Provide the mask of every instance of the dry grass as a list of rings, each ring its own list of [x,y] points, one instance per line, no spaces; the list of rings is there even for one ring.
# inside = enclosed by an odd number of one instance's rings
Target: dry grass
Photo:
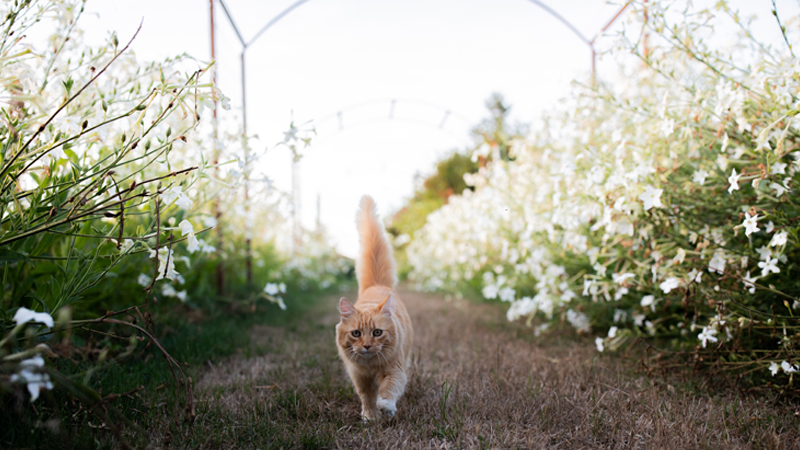
[[[647,379],[616,358],[598,355],[589,345],[572,339],[533,341],[525,328],[508,325],[498,307],[464,302],[448,302],[437,296],[402,291],[416,330],[414,372],[406,393],[398,405],[398,417],[382,424],[365,424],[360,421],[360,404],[335,354],[334,335],[336,297],[323,301],[325,308],[294,329],[260,327],[254,330],[254,353],[264,355],[247,359],[240,356],[210,368],[197,380],[198,418],[189,435],[176,440],[162,431],[154,439],[162,445],[195,448],[515,448],[727,448],[800,448],[800,417],[793,406],[777,406],[763,399],[701,394]]]

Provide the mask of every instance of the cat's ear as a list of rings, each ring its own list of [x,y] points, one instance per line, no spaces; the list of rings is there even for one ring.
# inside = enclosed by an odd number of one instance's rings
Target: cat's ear
[[[389,293],[386,299],[379,305],[377,309],[388,316],[391,316],[394,311],[394,307],[395,301],[391,293]]]
[[[344,297],[341,297],[339,304],[339,310],[342,318],[344,319],[352,315],[356,311],[353,305]]]

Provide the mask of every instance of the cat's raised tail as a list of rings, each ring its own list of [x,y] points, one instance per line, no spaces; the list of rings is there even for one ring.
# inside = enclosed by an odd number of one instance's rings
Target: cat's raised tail
[[[371,286],[385,286],[393,289],[396,282],[396,267],[392,253],[392,249],[385,235],[384,228],[378,218],[374,201],[371,197],[364,195],[360,202],[360,208],[356,219],[361,245],[360,254],[356,264],[356,274],[359,286],[359,295]]]

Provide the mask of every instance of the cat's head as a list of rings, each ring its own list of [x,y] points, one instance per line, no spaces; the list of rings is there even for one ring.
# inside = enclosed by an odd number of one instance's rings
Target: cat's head
[[[394,297],[390,294],[380,305],[356,308],[344,297],[340,299],[339,309],[341,316],[341,320],[337,327],[337,342],[351,361],[361,363],[384,362],[393,352],[393,344],[396,339],[396,331],[391,319],[394,309]]]

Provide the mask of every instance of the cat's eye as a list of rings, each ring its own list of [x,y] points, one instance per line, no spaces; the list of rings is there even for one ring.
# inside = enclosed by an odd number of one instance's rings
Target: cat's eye
[[[360,337],[361,335],[361,331],[359,330],[353,330],[351,334],[355,337]]]
[[[382,330],[378,329],[375,329],[372,334],[373,334],[373,336],[377,337],[382,335]]]

